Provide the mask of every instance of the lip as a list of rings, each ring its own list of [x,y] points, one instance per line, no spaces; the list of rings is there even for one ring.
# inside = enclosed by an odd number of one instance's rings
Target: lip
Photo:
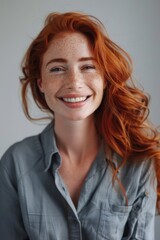
[[[74,94],[66,94],[58,97],[59,99],[66,98],[75,98],[84,97],[88,97],[92,95],[90,94],[82,94],[84,93],[80,94],[76,94],[72,93]]]
[[[81,95],[73,94],[69,94],[67,95],[62,96],[64,97],[59,97],[59,99],[63,104],[69,108],[73,108],[73,109],[82,107],[87,103],[91,96],[92,95]],[[67,102],[63,101],[63,98],[72,98],[85,97],[85,96],[87,97],[86,100],[79,102]]]

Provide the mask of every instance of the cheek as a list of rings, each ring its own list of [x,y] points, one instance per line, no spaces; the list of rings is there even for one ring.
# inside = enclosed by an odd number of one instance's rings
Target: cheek
[[[53,99],[54,94],[54,90],[52,89],[54,89],[50,84],[46,84],[44,83],[43,87],[43,91],[47,104],[50,100],[51,102],[52,97]]]
[[[105,87],[104,81],[101,79],[95,79],[97,80],[93,81],[92,85],[93,84],[92,86],[95,91],[95,93],[96,91],[98,95],[103,95],[103,94]]]
[[[53,102],[55,97],[54,92],[52,90],[48,89],[46,89],[45,93],[44,91],[45,98],[47,102]]]
[[[54,94],[50,91],[46,91],[44,94],[45,99],[46,103],[51,110],[54,111],[55,109],[55,101]]]
[[[51,95],[55,94],[57,88],[56,83],[49,79],[45,81],[44,80],[43,86],[44,94],[47,95]]]
[[[104,94],[104,84],[100,83],[102,84],[97,84],[96,88],[97,86],[96,90],[97,88],[97,98],[98,102],[102,103],[100,102],[102,101]]]

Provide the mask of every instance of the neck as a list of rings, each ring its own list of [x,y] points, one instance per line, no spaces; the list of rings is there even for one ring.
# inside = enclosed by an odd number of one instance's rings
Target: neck
[[[55,132],[57,143],[58,148],[60,152],[64,155],[68,156],[69,159],[73,159],[79,161],[86,158],[89,155],[94,152],[97,152],[100,144],[100,142],[96,129],[94,119],[94,117],[88,117],[87,119],[83,120],[75,121],[65,120],[59,119],[59,117],[55,118]]]

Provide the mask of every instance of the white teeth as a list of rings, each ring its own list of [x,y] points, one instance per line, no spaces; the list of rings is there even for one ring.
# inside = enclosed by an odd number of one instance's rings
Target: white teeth
[[[78,97],[74,98],[63,98],[63,101],[68,102],[81,102],[86,100],[88,98],[86,97]]]

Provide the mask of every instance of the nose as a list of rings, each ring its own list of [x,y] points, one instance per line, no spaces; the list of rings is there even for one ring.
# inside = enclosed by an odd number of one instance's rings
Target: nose
[[[79,70],[77,69],[71,69],[68,71],[67,78],[66,80],[65,78],[66,88],[71,89],[78,89],[82,88],[83,81],[83,77]]]

